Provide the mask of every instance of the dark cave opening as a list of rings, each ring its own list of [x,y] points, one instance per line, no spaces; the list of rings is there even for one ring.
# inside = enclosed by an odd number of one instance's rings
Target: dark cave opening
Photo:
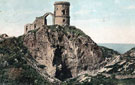
[[[72,77],[72,75],[70,69],[69,70],[65,64],[63,64],[61,69],[57,68],[56,70],[55,77],[62,81],[66,80],[67,79]]]
[[[54,53],[53,65],[56,65],[57,66],[61,64],[62,60],[62,50],[63,46],[61,46],[57,45],[56,48],[55,52]]]
[[[68,78],[71,78],[72,77],[70,69],[67,67],[65,62],[63,61],[62,60],[62,52],[63,54],[62,49],[65,47],[57,45],[56,48],[55,52],[54,53],[53,65],[56,65],[56,70],[55,77],[62,81],[63,81]]]

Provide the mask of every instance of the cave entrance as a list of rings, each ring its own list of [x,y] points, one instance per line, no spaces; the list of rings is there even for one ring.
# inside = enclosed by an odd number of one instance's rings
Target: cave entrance
[[[62,81],[63,81],[68,78],[71,78],[72,76],[70,69],[67,67],[65,61],[62,60],[64,60],[62,56],[62,52],[63,54],[62,49],[65,47],[61,46],[58,46],[57,44],[56,49],[54,53],[53,65],[57,66],[56,67],[56,70],[55,77]]]

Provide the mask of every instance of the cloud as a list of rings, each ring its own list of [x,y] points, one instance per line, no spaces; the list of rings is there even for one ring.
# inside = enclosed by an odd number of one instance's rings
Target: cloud
[[[80,20],[73,20],[72,19],[71,24],[84,31],[84,33],[85,33],[91,37],[96,43],[135,43],[135,37],[134,39],[135,35],[134,36],[135,31],[134,28],[122,26],[114,26],[108,23],[109,22],[103,22],[103,19],[101,18],[102,19],[98,18],[94,18],[96,19]],[[107,23],[109,24],[107,25],[106,25]]]
[[[12,23],[2,24],[0,22],[0,34],[6,33],[7,34],[10,36],[17,36],[22,35],[24,30],[23,29],[24,26],[21,24],[16,24]]]
[[[118,4],[120,3],[120,0],[114,0],[115,3]]]
[[[96,42],[101,42],[101,43],[105,42],[116,43],[135,43],[135,34],[134,36],[135,30],[131,28],[134,28],[135,26],[135,25],[131,23],[134,23],[134,16],[130,16],[127,14],[131,14],[135,12],[130,13],[130,11],[124,9],[135,9],[133,2],[131,6],[130,2],[134,0],[111,0],[107,2],[106,1],[108,0],[99,1],[101,0],[86,0],[85,2],[81,0],[67,0],[71,2],[71,24],[76,26],[80,28],[87,34]],[[0,0],[0,17],[1,15],[0,22],[0,33],[6,33],[12,36],[17,36],[21,34],[23,34],[23,29],[24,25],[28,23],[32,23],[34,21],[35,17],[41,16],[48,11],[53,11],[53,5],[54,1],[60,1],[58,0],[39,0],[41,1],[35,0],[22,0],[21,2],[18,0]],[[118,5],[113,5],[116,4]]]
[[[135,9],[135,5],[131,5],[126,8],[127,9]]]
[[[82,16],[87,15],[88,15],[88,14],[96,12],[97,11],[93,9],[93,10],[86,9],[84,10],[85,9],[77,11],[76,10],[75,15],[84,15]]]

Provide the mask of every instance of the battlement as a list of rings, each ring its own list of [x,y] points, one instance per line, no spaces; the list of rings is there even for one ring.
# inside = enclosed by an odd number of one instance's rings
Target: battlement
[[[70,6],[70,3],[65,1],[58,1],[53,4],[55,5],[66,5]]]

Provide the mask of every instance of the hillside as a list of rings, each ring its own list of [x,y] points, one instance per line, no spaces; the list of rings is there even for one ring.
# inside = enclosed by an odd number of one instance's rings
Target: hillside
[[[20,84],[27,85],[74,85],[78,84],[87,85],[100,85],[98,84],[108,85],[110,82],[110,85],[119,85],[117,84],[128,85],[126,84],[132,85],[133,82],[134,84],[134,76],[131,76],[131,74],[134,74],[134,52],[135,52],[134,48],[122,55],[116,51],[113,50],[105,47],[101,47],[96,44],[93,40],[79,29],[75,27],[71,26],[66,26],[64,27],[56,25],[52,25],[54,26],[44,26],[41,28],[34,30],[29,31],[28,33],[19,37],[14,37],[2,38],[0,41],[0,83],[10,85],[16,85]],[[130,84],[127,82],[131,82],[131,84]]]
[[[135,47],[135,44],[130,44],[126,43],[128,44],[124,43],[126,44],[118,43],[98,43],[99,46],[104,46],[108,48],[110,48],[117,51],[122,54],[123,54],[132,48]]]
[[[121,55],[118,61],[113,64],[114,65],[107,66],[107,68],[112,68],[107,72],[111,74],[114,73],[118,75],[127,75],[122,77],[129,78],[135,78],[135,67],[134,69],[135,65],[135,61],[134,63],[135,59],[135,48],[132,48],[132,49],[128,51],[124,54]]]
[[[53,26],[46,26],[40,29],[34,30],[36,31],[31,31],[27,34],[25,35],[24,40],[24,44],[29,50],[34,59],[41,64],[47,67],[45,68],[44,68],[50,76],[55,77],[63,81],[64,79],[75,77],[86,72],[89,72],[94,71],[94,70],[99,68],[100,66],[100,62],[104,60],[104,57],[102,57],[102,52],[100,48],[97,45],[90,37],[86,35],[80,30],[72,26],[66,26],[64,27],[55,25]]]
[[[31,84],[36,85],[40,83],[42,84],[40,85],[45,84],[49,84],[47,80],[46,80],[41,76],[40,75],[35,68],[32,67],[31,62],[36,62],[32,59],[31,55],[30,55],[28,50],[27,49],[23,44],[23,36],[21,36],[17,38],[14,37],[12,38],[3,39],[5,40],[0,41],[0,83],[6,85],[16,85],[20,84],[29,85]],[[29,61],[30,59],[31,61],[30,63]]]

